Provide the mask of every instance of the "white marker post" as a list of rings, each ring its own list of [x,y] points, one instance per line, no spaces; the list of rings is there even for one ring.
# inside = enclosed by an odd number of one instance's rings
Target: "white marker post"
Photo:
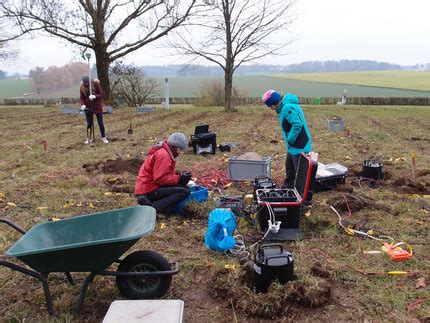
[[[91,53],[87,52],[85,54],[86,58],[87,56],[88,62],[88,69],[89,85],[89,94],[92,95],[91,73],[91,69],[90,64]]]
[[[169,89],[168,78],[165,78],[165,110],[168,111],[170,110],[169,103]]]

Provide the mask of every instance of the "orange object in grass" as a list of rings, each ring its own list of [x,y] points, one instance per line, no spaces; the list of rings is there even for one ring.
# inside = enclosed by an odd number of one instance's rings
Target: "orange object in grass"
[[[384,246],[382,248],[383,251],[387,253],[390,258],[395,261],[404,261],[410,259],[412,256],[412,250],[408,244],[404,243],[399,243],[394,245],[384,242]],[[409,250],[409,251],[404,249],[398,246],[402,244],[406,245]]]

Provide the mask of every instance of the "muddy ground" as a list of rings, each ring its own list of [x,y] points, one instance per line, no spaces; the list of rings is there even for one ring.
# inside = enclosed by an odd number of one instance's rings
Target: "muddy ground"
[[[174,107],[170,113],[161,108],[149,114],[137,114],[132,108],[116,111],[105,119],[109,143],[103,146],[98,135],[94,144],[85,146],[85,120],[80,116],[65,116],[55,108],[12,108],[0,108],[0,127],[4,132],[0,147],[3,154],[0,163],[0,193],[0,216],[11,219],[26,229],[54,218],[65,218],[137,205],[133,193],[136,176],[150,146],[166,137],[169,132],[180,131],[190,135],[197,124],[210,124],[210,129],[217,134],[217,143],[230,142],[236,144],[232,151],[197,157],[190,149],[177,160],[177,171],[191,171],[198,182],[211,189],[210,199],[204,203],[188,203],[183,217],[158,214],[155,230],[150,235],[139,240],[126,254],[139,250],[151,250],[161,253],[168,261],[180,261],[180,271],[174,278],[165,299],[182,299],[185,303],[185,322],[329,321],[392,321],[425,322],[429,320],[429,267],[430,161],[428,153],[430,110],[426,107],[304,106],[313,139],[314,148],[323,163],[338,162],[349,169],[346,181],[332,190],[315,193],[310,208],[305,211],[300,223],[305,239],[282,243],[284,249],[293,253],[296,279],[284,285],[273,284],[268,294],[255,294],[250,286],[250,268],[234,256],[208,251],[204,245],[208,214],[215,206],[214,197],[252,192],[251,183],[228,181],[228,158],[250,152],[272,157],[272,176],[280,186],[284,178],[285,148],[276,115],[260,107],[239,107],[239,113],[226,114],[219,108]],[[88,290],[82,314],[76,317],[73,312],[85,274],[73,273],[76,285],[68,285],[62,273],[48,275],[57,317],[51,319],[46,313],[43,292],[39,282],[28,276],[0,267],[0,316],[4,321],[83,322],[98,322],[102,320],[112,301],[125,298],[118,292],[113,277],[97,277]],[[413,247],[413,258],[405,262],[394,262],[381,252],[381,244],[371,239],[348,234],[339,227],[339,219],[330,206],[338,211],[345,226],[407,242]],[[254,215],[239,214],[237,227],[248,248],[262,237],[262,232],[256,228]],[[368,156],[379,156],[383,166],[383,177],[378,182],[363,178],[361,162]],[[327,130],[327,116],[342,115],[347,122],[348,132],[335,134]],[[19,233],[0,227],[0,250],[4,253],[20,237]],[[412,179],[411,152],[417,155],[415,175]],[[405,271],[407,275],[389,276],[387,271]],[[127,134],[131,121],[135,134]],[[43,140],[48,142],[48,151],[43,151]]]
[[[252,261],[244,262],[243,258],[230,257],[231,268],[214,269],[215,263],[206,256],[200,257],[194,247],[181,250],[181,258],[186,267],[191,266],[192,277],[190,283],[198,287],[179,291],[174,287],[170,292],[170,297],[178,296],[186,302],[186,319],[193,321],[203,320],[203,314],[190,313],[191,309],[217,308],[218,313],[213,317],[222,320],[230,315],[229,310],[234,309],[236,319],[247,321],[251,318],[262,320],[278,320],[287,321],[304,320],[308,317],[318,317],[325,314],[324,307],[329,306],[337,307],[330,314],[330,320],[345,319],[342,311],[359,306],[353,290],[335,279],[339,269],[317,261],[311,262],[306,272],[297,268],[299,275],[283,286],[273,282],[267,294],[255,293],[253,285],[255,274]],[[348,217],[361,211],[376,210],[385,214],[396,214],[396,209],[380,200],[371,198],[358,192],[364,189],[373,190],[385,188],[404,196],[430,194],[429,170],[419,170],[414,181],[402,171],[398,171],[389,164],[383,166],[383,179],[375,180],[362,177],[362,170],[360,166],[352,167],[349,171],[345,182],[326,192],[331,194],[326,204],[332,205]],[[181,229],[175,233],[181,236],[195,236],[195,225],[204,228],[207,216],[201,216],[209,211],[208,206],[190,202],[184,209],[184,218],[158,215],[158,221]],[[124,172],[136,173],[144,160],[134,159],[126,160],[120,158],[81,166],[89,172],[100,172],[106,175],[118,175]],[[373,229],[375,233],[383,233],[371,218],[364,218],[357,222],[346,218],[343,223],[359,230]],[[112,192],[134,192],[130,182],[119,177],[114,177],[105,183]],[[305,230],[317,232],[331,225],[331,221],[320,219],[317,223],[305,221]],[[194,173],[217,175],[216,166],[206,164],[202,169],[199,164],[194,167]],[[258,229],[248,227],[244,236],[251,244],[257,241]],[[238,192],[243,192],[251,189],[249,184],[234,182],[232,188]],[[172,237],[165,241],[157,241],[157,248],[168,249],[176,239]],[[283,246],[292,252],[301,253],[293,242],[286,242]],[[316,201],[313,206],[313,211],[317,212],[321,205]],[[422,208],[430,211],[430,203],[423,202]],[[226,182],[214,183],[221,189]],[[202,237],[196,237],[196,243],[203,243]],[[199,259],[207,259],[201,264],[193,263]],[[310,259],[317,259],[320,252],[316,252]],[[315,195],[314,201],[318,199],[320,192]],[[307,279],[302,279],[303,274]]]

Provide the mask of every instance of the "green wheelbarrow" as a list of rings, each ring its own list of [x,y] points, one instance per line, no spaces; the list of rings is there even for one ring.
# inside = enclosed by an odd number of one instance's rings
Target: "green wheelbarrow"
[[[171,283],[172,277],[180,271],[178,262],[170,263],[161,255],[150,250],[132,252],[122,260],[118,259],[141,238],[150,234],[154,230],[156,219],[156,212],[154,208],[147,206],[136,206],[127,208],[79,216],[62,220],[45,222],[34,226],[28,232],[15,223],[5,218],[0,218],[0,222],[6,223],[24,235],[7,251],[4,257],[0,257],[0,265],[4,266],[39,279],[43,286],[46,303],[49,314],[54,315],[51,295],[49,290],[48,279],[49,273],[58,272],[64,272],[69,282],[74,283],[70,272],[90,272],[83,282],[74,313],[79,314],[82,307],[87,289],[96,275],[116,276],[116,283],[119,290],[124,297],[131,299],[150,299],[162,297],[167,291]],[[33,269],[31,270],[8,261],[6,257],[15,257]],[[109,271],[105,269],[114,263],[119,263],[117,271]]]

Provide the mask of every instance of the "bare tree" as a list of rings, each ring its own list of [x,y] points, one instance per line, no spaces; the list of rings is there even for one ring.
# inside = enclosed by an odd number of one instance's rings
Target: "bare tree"
[[[5,42],[1,42],[0,40],[0,61],[5,61],[11,58],[11,55],[13,54],[9,49],[8,51],[7,44]]]
[[[88,72],[88,68],[87,64],[80,62],[72,62],[60,67],[55,66],[51,66],[46,69],[39,67],[34,68],[29,71],[29,75],[32,80],[32,84],[34,89],[38,94],[55,91],[75,85],[81,81],[82,75]]]
[[[200,88],[196,94],[197,98],[196,106],[224,106],[225,102],[225,94],[224,83],[222,79],[216,79],[206,80],[202,82]],[[246,96],[246,92],[238,90],[237,88],[233,86],[232,91],[232,103],[233,105],[241,101],[242,98]]]
[[[7,61],[12,59],[16,57],[17,53],[15,50],[11,49],[9,45],[11,37],[11,36],[7,34],[7,32],[8,28],[5,20],[0,18],[0,62],[3,61]],[[0,0],[0,5],[2,5],[4,1],[5,0]]]
[[[29,76],[31,79],[32,86],[36,93],[40,94],[45,91],[47,87],[46,84],[44,76],[45,70],[41,67],[37,67],[35,68],[30,70],[29,72]]]
[[[292,42],[288,35],[288,30],[292,23],[291,10],[295,0],[204,0],[208,12],[192,23],[205,31],[200,37],[196,37],[195,28],[188,28],[186,33],[178,34],[177,40],[170,42],[171,46],[175,47],[180,53],[207,60],[220,66],[224,70],[225,111],[232,111],[232,105],[233,74],[241,64],[255,61],[265,56],[282,54],[282,50]]]
[[[86,50],[93,50],[95,54],[98,77],[106,97],[110,97],[109,67],[111,63],[144,46],[161,38],[185,22],[190,15],[197,0],[120,0],[116,1],[106,0],[10,0],[0,4],[0,18],[12,20],[18,28],[18,33],[10,37],[13,38],[28,33],[40,31],[65,40]]]
[[[124,98],[128,106],[133,106],[145,104],[146,99],[158,94],[160,89],[160,83],[155,79],[146,77],[146,76],[141,69],[133,65],[125,65],[121,63],[117,63],[111,70],[112,80],[112,92],[116,98]]]

